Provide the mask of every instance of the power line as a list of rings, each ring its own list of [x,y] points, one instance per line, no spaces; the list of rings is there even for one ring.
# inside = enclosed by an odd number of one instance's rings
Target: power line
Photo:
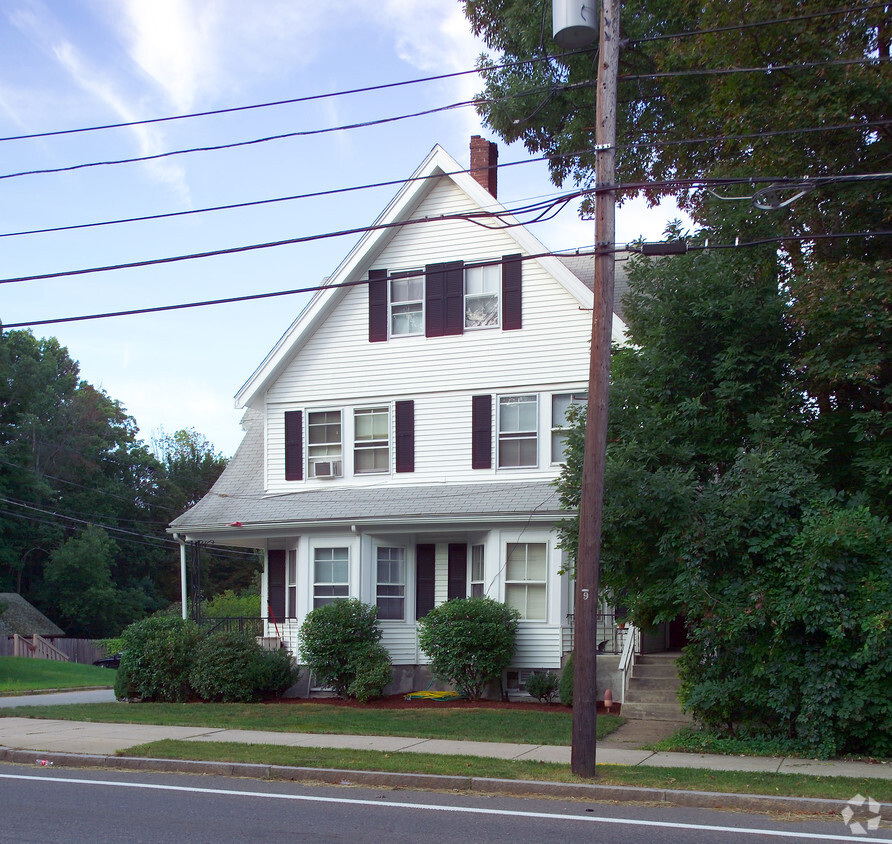
[[[473,223],[485,218],[498,219],[515,214],[530,213],[540,209],[542,202],[522,208],[500,211],[484,211],[456,213],[390,223],[383,223],[263,243],[253,244],[203,252],[125,263],[11,278],[0,279],[0,284],[18,283],[129,269],[246,252],[350,235],[364,234],[370,232],[427,223],[463,220]],[[555,202],[566,203],[583,194],[583,191],[576,191],[547,204],[551,206]],[[521,225],[520,223],[504,223],[502,227],[511,227]]]
[[[69,129],[4,137],[0,137],[0,142],[37,139],[121,128],[141,126],[249,111],[335,98],[350,95],[368,93],[481,73],[483,68],[470,69],[431,76],[355,88],[261,103],[133,121],[105,124]],[[550,56],[503,62],[487,69],[501,69],[524,64],[550,61]],[[592,48],[582,48],[564,55],[582,54],[592,52]]]
[[[0,174],[0,180],[30,176],[62,173],[91,168],[152,161],[194,153],[218,151],[262,144],[280,140],[318,135],[369,127],[378,126],[466,107],[487,104],[496,104],[513,98],[546,92],[550,95],[563,90],[570,90],[594,86],[594,81],[583,81],[561,85],[554,85],[539,89],[533,89],[491,100],[481,99],[469,100],[406,114],[317,129],[303,130],[224,144],[188,148],[141,156],[109,160],[89,162],[53,168],[46,168]]]
[[[368,278],[349,282],[315,285],[302,288],[202,301],[122,311],[88,314],[84,315],[6,324],[1,327],[10,330],[30,327],[155,313],[225,304],[231,304],[314,292],[322,290],[354,287],[368,284]],[[687,251],[707,249],[720,249],[739,248],[791,241],[805,242],[810,241],[891,236],[892,230],[869,231],[780,236],[754,241],[723,244],[687,245]],[[536,260],[546,257],[570,257],[574,255],[589,255],[590,246],[561,252],[544,252],[521,257],[521,261]],[[611,251],[615,254],[626,252],[641,252],[638,247],[628,244],[614,244]],[[485,266],[500,263],[501,258],[487,261],[476,261],[465,266]]]
[[[450,176],[469,172],[462,170],[447,173],[412,177],[405,179],[396,179],[292,195],[157,214],[10,232],[0,232],[0,239],[77,230],[174,218],[221,211],[240,209],[387,187],[402,187],[412,183],[438,178],[442,175]],[[852,130],[860,131],[892,124],[892,119],[832,125],[784,129],[743,134],[664,140],[648,140],[644,137],[617,145],[617,149],[635,149],[768,138],[777,136]],[[561,159],[574,158],[591,153],[590,149],[561,153],[553,153],[519,161],[508,162],[492,165],[489,169],[499,169]]]
[[[710,34],[717,34],[729,32],[735,32],[772,25],[800,22],[825,17],[837,16],[886,7],[886,2],[866,5],[830,10],[797,16],[760,21],[668,34],[649,36],[628,41],[631,45],[669,39],[673,39]]]
[[[869,64],[889,64],[892,60],[880,57],[854,59],[826,60],[796,64],[777,64],[740,68],[706,68],[672,71],[665,71],[646,74],[633,74],[621,75],[617,78],[621,81],[631,81],[649,79],[657,79],[682,77],[732,75],[748,73],[766,73],[796,71],[828,67],[839,67]]]

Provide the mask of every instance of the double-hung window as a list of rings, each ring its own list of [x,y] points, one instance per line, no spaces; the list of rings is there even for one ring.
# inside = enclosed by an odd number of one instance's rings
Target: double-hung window
[[[297,614],[296,600],[297,594],[297,549],[288,549],[287,554],[286,579],[286,594],[287,598],[286,615],[289,618],[295,618]]]
[[[314,608],[327,604],[339,599],[347,598],[349,594],[349,549],[345,547],[319,547],[314,549]]]
[[[390,283],[390,336],[401,336],[422,334],[424,330],[423,302],[424,298],[424,275],[419,271],[412,273],[394,273]]]
[[[576,405],[584,405],[587,401],[587,392],[567,394],[556,394],[552,396],[551,459],[552,463],[563,463],[566,458],[566,443],[569,426],[567,419],[567,413],[570,407]]]
[[[547,571],[547,543],[508,543],[507,548],[505,602],[519,611],[521,619],[528,620],[543,621],[547,619],[546,585]]]
[[[405,577],[406,573],[405,548],[399,547],[377,547],[377,580],[376,601],[378,612],[378,618],[382,620],[403,620],[405,616]]]
[[[485,545],[471,545],[471,562],[470,591],[471,597],[484,597],[484,555]]]
[[[355,474],[370,473],[382,473],[390,471],[390,413],[388,407],[374,407],[354,410],[354,470]]]
[[[500,468],[533,467],[538,466],[538,395],[524,395],[522,396],[502,396],[499,400],[499,459],[498,464]]]
[[[308,422],[307,428],[308,448],[308,477],[325,477],[340,476],[342,472],[342,420],[341,411],[311,411],[307,414]]]
[[[464,317],[465,328],[476,328],[497,327],[499,323],[499,298],[502,272],[500,264],[465,268]]]

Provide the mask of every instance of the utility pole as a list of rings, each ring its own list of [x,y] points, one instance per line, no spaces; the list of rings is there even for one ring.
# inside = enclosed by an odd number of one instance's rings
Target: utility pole
[[[609,383],[614,296],[615,256],[615,154],[617,83],[620,37],[620,18],[621,0],[601,0],[600,21],[600,41],[596,95],[596,182],[595,267],[591,350],[582,488],[580,506],[575,598],[574,695],[571,761],[572,772],[583,777],[594,778],[596,759],[597,667],[597,615],[599,603],[600,554],[606,454]]]

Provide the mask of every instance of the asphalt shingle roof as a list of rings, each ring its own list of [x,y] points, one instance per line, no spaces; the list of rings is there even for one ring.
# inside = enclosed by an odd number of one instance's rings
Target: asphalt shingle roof
[[[453,484],[399,484],[392,482],[376,487],[348,487],[335,483],[332,487],[274,495],[265,495],[262,482],[263,456],[263,419],[260,411],[249,411],[246,416],[247,432],[238,450],[211,491],[192,508],[172,523],[171,530],[183,532],[221,528],[236,522],[246,527],[257,523],[312,524],[353,520],[360,521],[397,519],[422,522],[426,519],[481,517],[509,517],[543,515],[564,515],[559,507],[558,492],[549,480],[538,481]]]

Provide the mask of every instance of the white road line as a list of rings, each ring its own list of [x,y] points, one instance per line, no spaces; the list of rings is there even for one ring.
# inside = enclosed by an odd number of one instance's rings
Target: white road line
[[[680,823],[634,819],[611,818],[586,815],[575,816],[556,813],[534,812],[399,802],[383,802],[376,800],[286,794],[146,783],[124,782],[58,777],[6,774],[0,774],[0,779],[9,779],[35,781],[43,783],[60,783],[179,792],[237,797],[251,797],[384,808],[395,808],[452,813],[503,816],[522,816],[527,818],[664,828],[684,830],[747,834],[821,841],[857,841],[872,844],[889,844],[890,838],[871,838],[847,835],[830,835],[815,833]]]

